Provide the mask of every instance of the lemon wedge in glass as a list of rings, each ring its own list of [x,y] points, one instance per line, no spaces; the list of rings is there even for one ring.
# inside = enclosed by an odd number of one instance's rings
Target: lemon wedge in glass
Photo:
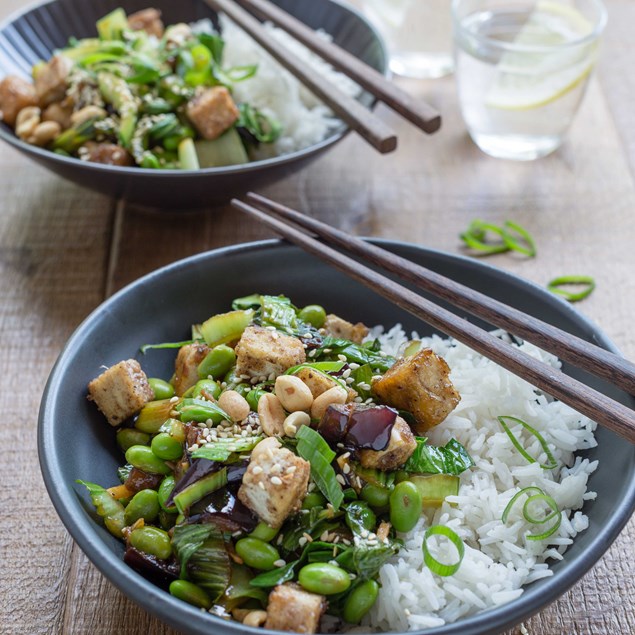
[[[505,52],[497,65],[495,80],[486,98],[486,107],[509,110],[523,110],[537,108],[558,100],[582,82],[592,70],[595,59],[596,43],[573,44],[593,32],[593,26],[581,13],[571,6],[548,0],[539,0],[512,44],[516,50]]]

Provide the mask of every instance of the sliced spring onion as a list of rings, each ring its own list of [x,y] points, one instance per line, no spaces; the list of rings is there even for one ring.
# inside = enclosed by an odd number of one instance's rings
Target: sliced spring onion
[[[547,284],[547,289],[553,293],[561,296],[569,302],[576,302],[584,299],[592,293],[596,285],[595,280],[590,276],[574,275],[556,277]],[[575,292],[560,288],[564,286],[583,286],[582,290]]]
[[[304,459],[310,463],[311,475],[321,492],[333,506],[334,510],[338,510],[344,499],[342,488],[336,477],[336,473],[331,464],[335,454],[320,434],[308,426],[301,426],[296,435],[297,442],[297,452]]]
[[[533,258],[536,254],[535,241],[528,231],[518,224],[512,221],[506,221],[502,227],[500,226],[477,219],[470,223],[466,231],[459,236],[468,247],[485,255],[514,251]],[[497,236],[501,240],[493,242],[487,238],[488,233]]]
[[[529,540],[541,540],[547,538],[557,531],[561,523],[562,517],[561,513],[554,499],[539,488],[535,486],[529,486],[518,491],[510,500],[502,514],[501,521],[506,524],[510,512],[517,501],[524,495],[528,497],[523,506],[523,516],[528,523],[535,524],[543,524],[555,518],[556,520],[552,526],[544,532],[539,534],[527,534],[526,538]],[[534,517],[530,512],[529,507],[534,503],[540,501],[545,503],[551,508],[552,513],[547,515],[542,519]]]
[[[535,242],[533,238],[526,229],[512,221],[505,221],[504,228],[503,238],[505,242],[512,250],[530,257],[535,257],[537,252]],[[519,235],[524,243],[524,245],[515,238],[509,230]]]
[[[559,465],[549,448],[547,443],[540,433],[528,424],[522,420],[512,416],[504,415],[497,418],[513,444],[524,458],[530,463],[538,462],[524,448],[518,439],[514,436],[506,422],[508,420],[520,425],[536,438],[547,456],[549,464],[540,464],[540,467],[547,470],[554,469]]]
[[[453,575],[459,569],[464,557],[465,549],[465,545],[461,539],[451,528],[441,525],[434,525],[427,529],[424,536],[422,547],[424,558],[424,562],[432,572],[438,575],[447,577]],[[458,562],[451,564],[444,564],[435,559],[431,554],[428,547],[428,540],[434,535],[447,537],[457,550],[458,554]]]
[[[140,347],[140,353],[145,354],[147,350],[156,349],[173,349],[177,348],[194,343],[197,340],[193,339],[189,340],[177,342],[171,342],[155,344],[147,344]]]
[[[192,458],[204,458],[210,460],[222,462],[227,461],[232,454],[250,451],[262,440],[263,436],[254,436],[254,437],[222,439],[222,438],[214,442],[205,444],[199,449],[192,453]]]

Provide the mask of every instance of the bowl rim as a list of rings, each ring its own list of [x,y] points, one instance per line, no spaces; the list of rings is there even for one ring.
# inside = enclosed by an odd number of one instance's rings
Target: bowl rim
[[[102,537],[97,532],[99,525],[82,510],[77,493],[72,487],[57,489],[56,484],[64,480],[53,453],[56,443],[51,413],[55,410],[66,363],[83,341],[83,335],[100,316],[128,295],[136,293],[137,289],[159,278],[208,260],[215,260],[231,255],[247,254],[284,248],[302,251],[279,239],[269,239],[227,246],[200,253],[177,261],[157,269],[131,282],[98,306],[85,318],[68,339],[52,369],[43,394],[38,417],[38,455],[44,482],[57,513],[75,542],[106,578],[128,597],[166,623],[182,630],[187,623],[188,633],[208,633],[218,618],[186,604],[144,579],[120,559],[113,559]],[[601,525],[587,550],[565,565],[565,569],[524,588],[523,593],[515,600],[445,625],[411,632],[423,635],[478,635],[500,632],[525,620],[562,595],[593,567],[617,537],[635,510],[635,478],[627,486],[627,494],[616,504],[610,517]],[[411,249],[446,262],[474,268],[541,297],[544,301],[590,331],[597,344],[617,353],[618,349],[597,325],[565,301],[533,282],[489,264],[467,257],[396,240],[364,238],[387,249]],[[247,627],[237,622],[222,620],[217,623],[234,634],[262,633],[262,629]]]
[[[57,160],[62,165],[75,166],[80,165],[90,171],[104,172],[116,176],[130,173],[142,176],[155,176],[159,173],[162,178],[177,178],[184,175],[201,178],[218,175],[219,176],[250,173],[275,166],[282,166],[310,156],[339,142],[353,130],[341,120],[328,136],[317,143],[289,153],[237,165],[206,168],[195,170],[165,169],[159,170],[134,166],[117,166],[86,161],[73,157],[67,157],[25,142],[16,136],[14,131],[5,123],[0,120],[0,139],[20,150],[37,158]],[[343,0],[321,0],[325,2],[337,5],[366,25],[380,46],[382,73],[386,78],[390,76],[387,45],[383,37],[367,17],[358,8]],[[56,4],[58,0],[38,0],[14,11],[0,22],[0,33],[24,16],[37,9],[50,5]],[[371,110],[377,105],[378,99],[371,95],[372,99],[369,106]]]

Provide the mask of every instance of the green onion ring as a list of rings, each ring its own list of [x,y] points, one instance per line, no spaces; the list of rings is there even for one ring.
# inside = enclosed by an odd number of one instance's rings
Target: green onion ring
[[[533,238],[528,231],[518,224],[511,221],[506,221],[504,226],[503,239],[510,249],[530,257],[535,257],[537,252],[535,242]],[[524,246],[513,237],[508,230],[511,230],[518,234],[526,244],[526,246]]]
[[[592,293],[596,285],[595,280],[590,276],[574,275],[556,277],[547,284],[547,289],[553,293],[561,296],[570,302],[576,302],[586,298]],[[559,288],[567,285],[587,285],[582,290],[576,293]]]
[[[503,512],[501,519],[502,523],[507,523],[509,513],[516,502],[523,494],[527,494],[529,496],[529,491],[534,491],[539,494],[544,494],[544,492],[539,488],[535,486],[529,486],[518,491],[510,500]]]
[[[512,433],[505,420],[509,420],[521,425],[538,440],[550,463],[546,464],[539,464],[541,468],[548,470],[555,469],[558,465],[558,463],[548,447],[547,443],[540,433],[524,421],[515,417],[507,415],[497,417],[503,428],[515,447],[526,460],[530,463],[538,462],[523,447],[519,441]]]
[[[527,534],[526,538],[529,540],[541,540],[547,538],[557,531],[560,526],[562,518],[562,515],[554,499],[550,496],[546,494],[538,494],[529,497],[525,502],[523,509],[523,515],[528,522],[532,522],[532,524],[542,524],[549,521],[553,518],[557,518],[556,522],[547,530],[540,534]],[[529,514],[528,509],[528,505],[537,500],[544,501],[554,512],[541,520],[532,518]]]
[[[510,247],[505,240],[504,231],[501,227],[477,219],[471,222],[466,232],[459,235],[468,247],[484,254],[489,255],[509,251]],[[502,242],[498,243],[486,243],[485,238],[487,230],[501,237]]]
[[[465,549],[465,545],[459,536],[451,528],[441,525],[435,525],[427,529],[424,536],[422,547],[424,558],[424,562],[433,573],[442,576],[451,576],[458,570],[464,557]],[[429,552],[427,544],[428,539],[434,535],[444,536],[449,539],[456,548],[458,553],[459,558],[457,562],[453,564],[444,564],[435,559]]]

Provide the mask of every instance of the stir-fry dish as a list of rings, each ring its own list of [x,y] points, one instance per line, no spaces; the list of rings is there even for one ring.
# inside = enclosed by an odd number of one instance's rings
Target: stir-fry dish
[[[519,597],[525,584],[553,574],[546,561],[559,558],[589,521],[578,509],[595,494],[587,491],[587,480],[598,464],[574,455],[574,451],[594,447],[594,423],[460,344],[437,337],[407,340],[399,325],[387,332],[348,322],[316,305],[297,308],[284,296],[252,295],[234,300],[231,309],[192,327],[191,341],[142,345],[141,353],[156,356],[155,349],[178,349],[172,378],[147,377],[136,359],[124,360],[109,368],[88,384],[89,396],[113,427],[125,460],[110,482],[97,484],[81,480],[106,528],[125,543],[125,563],[176,597],[219,616],[253,626],[304,633],[350,628],[359,622],[374,630],[409,630],[439,625]],[[557,366],[557,359],[527,344],[509,342]]]
[[[151,8],[129,15],[119,8],[97,21],[97,38],[73,39],[49,60],[40,62],[32,68],[33,83],[16,76],[7,76],[0,83],[0,109],[3,121],[13,128],[19,139],[62,155],[104,164],[159,169],[177,169],[190,170],[247,163],[260,146],[274,143],[281,133],[280,123],[249,103],[234,99],[233,86],[257,74],[257,64],[226,67],[223,63],[224,41],[208,21],[193,25],[181,23],[164,28],[159,10]]]

